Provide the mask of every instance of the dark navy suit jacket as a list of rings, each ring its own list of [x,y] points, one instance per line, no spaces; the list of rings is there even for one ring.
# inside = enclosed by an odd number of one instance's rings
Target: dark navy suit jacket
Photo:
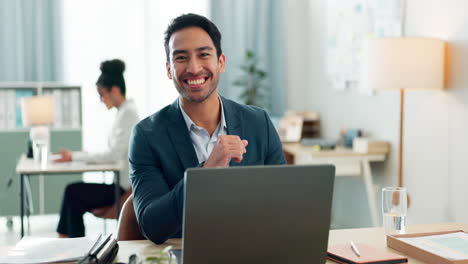
[[[158,244],[163,243],[169,238],[181,237],[181,232],[184,197],[184,173],[187,168],[197,167],[199,163],[190,136],[179,107],[178,100],[154,114],[141,121],[134,127],[130,142],[129,154],[130,176],[133,188],[135,211],[140,228],[145,237]],[[242,105],[222,97],[228,135],[237,135],[242,139],[248,140],[247,151],[241,163],[230,161],[230,166],[260,165],[267,164],[286,164],[279,138],[266,112],[258,107]]]

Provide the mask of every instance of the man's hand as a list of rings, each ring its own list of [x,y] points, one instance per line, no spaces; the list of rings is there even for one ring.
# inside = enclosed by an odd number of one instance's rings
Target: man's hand
[[[53,153],[61,156],[61,157],[57,159],[54,159],[54,162],[70,162],[72,159],[72,152],[68,150],[64,149],[61,149],[59,153]]]
[[[217,167],[227,167],[233,158],[235,162],[239,163],[243,160],[243,156],[246,152],[246,147],[248,144],[248,140],[241,140],[239,136],[233,135],[221,135],[218,139],[208,159],[203,166],[204,168]]]

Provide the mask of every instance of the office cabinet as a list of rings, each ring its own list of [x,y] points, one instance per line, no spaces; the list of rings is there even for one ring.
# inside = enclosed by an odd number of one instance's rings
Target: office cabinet
[[[0,216],[19,215],[19,176],[15,174],[16,163],[21,154],[26,153],[30,128],[23,126],[21,118],[21,109],[20,104],[21,98],[36,95],[50,95],[54,97],[54,124],[50,126],[51,133],[50,142],[51,151],[55,152],[62,148],[77,150],[82,149],[81,110],[81,86],[53,83],[41,83],[30,82],[26,83],[0,83],[0,202]],[[44,213],[55,213],[59,212],[64,189],[68,183],[81,181],[81,174],[74,175],[55,175],[51,177],[30,177],[30,186],[34,210],[33,214],[39,213],[42,208]],[[43,186],[43,198],[40,197],[40,186]],[[44,207],[39,207],[42,200]]]

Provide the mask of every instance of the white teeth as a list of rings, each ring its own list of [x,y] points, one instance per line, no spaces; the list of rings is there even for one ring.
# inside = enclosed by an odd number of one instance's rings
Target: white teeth
[[[205,82],[205,79],[199,79],[195,80],[189,80],[186,82],[190,85],[196,85],[201,84]]]

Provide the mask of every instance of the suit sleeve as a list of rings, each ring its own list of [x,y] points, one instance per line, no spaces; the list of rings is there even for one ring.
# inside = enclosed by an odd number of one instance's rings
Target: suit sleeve
[[[264,113],[265,117],[267,126],[268,138],[268,148],[266,157],[265,162],[266,165],[273,165],[286,164],[286,160],[284,156],[282,144],[275,128],[267,113],[265,111]]]
[[[145,237],[157,244],[163,243],[181,230],[184,183],[182,179],[171,191],[164,177],[162,169],[160,165],[160,158],[150,147],[144,131],[137,125],[134,129],[130,141],[129,155],[130,175],[133,189],[135,210],[140,229]]]

